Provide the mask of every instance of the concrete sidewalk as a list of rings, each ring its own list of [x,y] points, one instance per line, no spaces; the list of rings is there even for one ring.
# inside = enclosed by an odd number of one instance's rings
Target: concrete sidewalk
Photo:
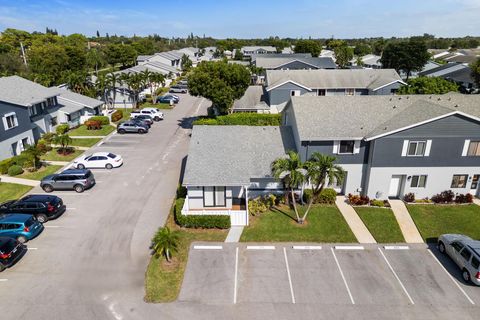
[[[479,199],[475,197],[473,199],[473,203],[479,206],[480,206],[480,199]]]
[[[346,202],[345,196],[337,196],[335,203],[345,219],[350,228],[359,242],[360,243],[377,243],[376,241],[365,225],[356,212],[353,207]]]
[[[225,240],[225,242],[230,243],[235,243],[239,242],[240,238],[244,228],[243,226],[234,226],[232,227],[231,227],[227,236]]]
[[[39,185],[40,183],[40,181],[27,179],[12,177],[3,175],[0,176],[0,180],[1,182],[10,183],[19,184],[23,185],[32,186],[34,187]]]
[[[56,165],[65,166],[69,164],[71,162],[65,161],[47,161],[47,160],[42,162],[52,165]]]
[[[402,200],[389,200],[390,205],[392,210],[401,230],[405,240],[408,243],[422,243],[424,242],[417,228],[406,207]]]

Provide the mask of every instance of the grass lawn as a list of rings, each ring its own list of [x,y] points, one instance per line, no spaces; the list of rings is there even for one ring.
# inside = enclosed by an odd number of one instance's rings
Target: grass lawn
[[[173,109],[169,104],[165,103],[157,103],[155,104],[147,102],[145,102],[143,103],[138,105],[138,107],[142,109],[143,108],[150,108],[167,109]]]
[[[65,156],[57,153],[57,148],[54,148],[41,157],[42,160],[51,161],[70,161],[81,155],[84,151],[82,150],[75,150],[74,152],[69,154]]]
[[[295,213],[286,206],[282,206],[255,217],[250,217],[250,225],[244,229],[240,241],[245,242],[270,242],[274,241],[283,242],[345,242],[347,243],[358,242],[341,214],[336,206],[331,206],[317,205],[312,207],[305,224],[301,225],[295,221]],[[300,208],[300,217],[303,211]]]
[[[4,202],[4,201],[17,199],[19,198],[27,192],[31,190],[34,187],[17,184],[0,182],[0,202]]]
[[[102,139],[100,138],[87,138],[83,139],[73,138],[72,141],[71,145],[74,146],[87,147],[91,147],[97,143]]]
[[[382,243],[388,243],[405,242],[404,238],[394,215],[391,209],[380,208],[370,207],[356,207],[355,209],[358,214],[362,220],[377,242]]]
[[[110,125],[103,125],[101,129],[99,130],[87,130],[86,126],[82,125],[77,128],[69,131],[68,134],[70,136],[105,136],[114,131],[116,128]]]
[[[439,235],[446,233],[455,233],[464,234],[475,239],[480,239],[480,206],[472,204],[470,205],[406,205],[412,217],[424,240],[428,242],[432,242],[436,241]]]
[[[35,180],[41,180],[42,178],[46,176],[54,173],[58,170],[62,168],[62,166],[54,165],[49,165],[41,167],[38,171],[34,172],[28,172],[26,171],[20,175],[19,175],[15,177],[21,178]]]
[[[196,241],[214,241],[223,242],[228,234],[228,230],[205,229],[191,229],[181,228],[176,225],[173,218],[173,207],[166,225],[172,230],[178,231],[180,236],[180,241],[177,253],[174,254],[172,260],[169,265],[163,257],[159,258],[152,256],[146,272],[146,281],[145,279],[146,293],[145,300],[148,302],[170,302],[176,299],[180,290],[188,257],[188,253],[191,242]]]

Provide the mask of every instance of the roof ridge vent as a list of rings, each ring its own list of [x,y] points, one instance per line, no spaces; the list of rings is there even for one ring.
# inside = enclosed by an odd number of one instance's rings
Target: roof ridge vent
[[[393,109],[396,109],[396,105],[395,106],[394,104]]]
[[[441,100],[440,96],[438,99],[437,97],[437,101],[441,101]]]

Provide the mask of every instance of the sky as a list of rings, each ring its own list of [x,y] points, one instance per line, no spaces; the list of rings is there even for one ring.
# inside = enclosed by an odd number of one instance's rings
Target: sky
[[[127,36],[157,34],[167,37],[185,37],[192,32],[199,36],[211,36],[215,38],[264,38],[272,36],[299,38],[338,38],[389,37],[393,36],[400,37],[429,33],[441,37],[452,37],[469,35],[480,36],[480,0],[284,0],[216,0],[80,0],[76,1],[60,0],[0,0],[0,31],[7,28],[44,32],[46,27],[57,29],[60,34],[82,33],[88,36],[95,36],[97,29],[103,36],[107,33]]]

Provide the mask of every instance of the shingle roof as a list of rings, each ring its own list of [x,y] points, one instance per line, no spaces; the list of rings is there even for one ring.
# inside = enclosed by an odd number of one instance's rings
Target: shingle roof
[[[330,140],[370,138],[393,131],[453,112],[460,112],[475,117],[480,117],[480,95],[447,94],[445,95],[416,95],[394,96],[358,96],[354,97],[342,96],[327,96],[323,97],[307,96],[292,97],[287,108],[292,108],[297,124],[300,140]]]
[[[437,74],[440,76],[441,75],[448,74],[449,72],[453,72],[462,69],[466,68],[467,67],[463,65],[458,63],[447,63],[434,68],[430,69],[419,73],[420,76],[425,76]]]
[[[290,127],[216,126],[194,126],[190,143],[183,184],[197,186],[222,186],[245,185],[250,183],[250,178],[259,178],[270,177],[270,164],[276,159],[283,156],[290,150],[296,150]]]
[[[257,67],[261,67],[265,69],[274,69],[295,61],[302,62],[312,67],[310,68],[327,69],[336,69],[337,66],[331,57],[287,57],[281,58],[277,57],[271,58],[268,56],[263,56],[255,58],[255,63]]]
[[[26,107],[44,101],[50,97],[56,96],[57,94],[51,92],[48,88],[18,76],[0,77],[0,100],[9,103],[17,105],[26,106]]]
[[[182,58],[182,55],[179,54],[173,51],[166,51],[168,52],[163,52],[155,53],[156,56],[160,56],[172,61],[173,60],[178,60]]]
[[[266,95],[263,86],[249,86],[246,91],[244,95],[239,99],[234,101],[233,106],[233,110],[268,110],[270,109],[266,101]]]
[[[96,99],[80,94],[64,89],[56,87],[52,87],[48,89],[54,94],[59,95],[57,98],[60,103],[68,102],[87,107],[94,108],[103,105],[103,101]]]
[[[276,52],[276,47],[270,46],[245,46],[241,48],[242,53],[243,52],[248,51],[256,51],[261,49],[270,52]]]
[[[153,56],[151,55],[139,55],[136,60],[139,61],[145,61],[151,58]]]
[[[268,55],[268,58],[274,58],[278,59],[291,58],[289,59],[298,58],[310,58],[313,56],[309,53],[272,53]],[[251,57],[251,61],[254,62],[259,58],[263,57],[267,57],[265,55],[261,54],[253,54]]]
[[[316,70],[267,70],[266,73],[267,92],[277,86],[289,81],[292,81],[312,89],[356,88],[361,89],[367,88],[374,90],[387,84],[395,82],[403,82],[397,72],[393,69],[337,69],[333,70],[327,69],[320,69]]]

